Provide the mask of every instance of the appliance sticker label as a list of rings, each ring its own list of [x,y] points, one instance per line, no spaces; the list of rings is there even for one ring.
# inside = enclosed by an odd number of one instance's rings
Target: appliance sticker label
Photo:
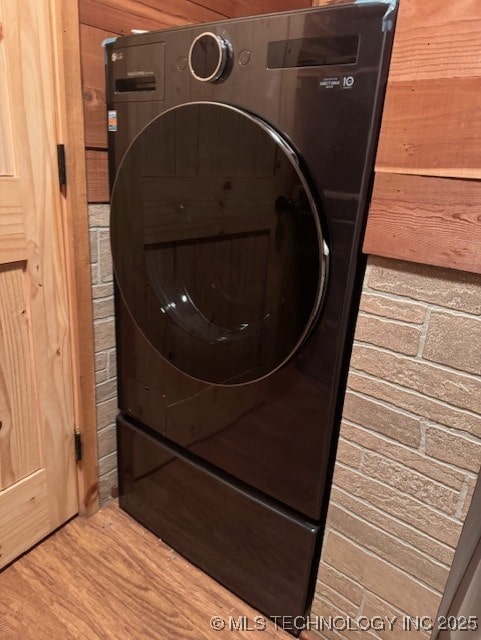
[[[117,110],[109,110],[108,113],[108,131],[115,132],[118,130],[117,114]]]
[[[343,77],[331,77],[323,78],[319,83],[320,88],[328,90],[343,89],[345,90],[353,88],[355,81],[354,76],[345,76]]]

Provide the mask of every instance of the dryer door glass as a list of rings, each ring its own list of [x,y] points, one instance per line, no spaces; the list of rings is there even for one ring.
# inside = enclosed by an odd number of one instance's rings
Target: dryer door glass
[[[160,114],[137,136],[124,157],[115,180],[112,197],[111,232],[114,267],[117,284],[132,317],[154,348],[177,368],[195,378],[215,384],[240,384],[260,379],[283,365],[297,350],[318,315],[325,279],[324,243],[317,208],[293,149],[264,121],[230,106],[211,103],[190,103]]]

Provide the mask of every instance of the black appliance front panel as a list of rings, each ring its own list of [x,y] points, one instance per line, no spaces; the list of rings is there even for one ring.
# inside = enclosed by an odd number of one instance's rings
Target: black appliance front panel
[[[323,322],[318,324],[297,355],[283,368],[259,382],[231,387],[209,385],[185,376],[156,351],[137,327],[121,296],[117,296],[117,335],[119,376],[119,405],[123,410],[169,439],[216,465],[221,469],[315,520],[319,518],[328,465],[332,434],[333,411],[336,405],[336,390],[335,385],[340,347],[339,332],[342,318],[339,306],[342,296],[327,294],[322,310]],[[337,215],[332,221],[329,290],[342,293],[347,281],[354,226],[348,221],[358,203],[333,201],[328,208]]]
[[[240,110],[215,103],[200,102],[181,105],[155,118],[132,143],[117,173],[112,195],[111,240],[117,286],[136,324],[156,350],[178,369],[202,381],[221,384],[237,384],[262,378],[277,369],[297,351],[317,315],[325,281],[325,264],[319,212],[293,150],[267,124]]]
[[[227,386],[204,383],[198,369],[195,377],[181,372],[144,337],[134,313],[130,313],[122,296],[117,296],[117,320],[119,363],[119,403],[122,411],[143,422],[167,438],[269,496],[315,520],[320,520],[339,423],[356,298],[353,292],[362,272],[360,242],[365,218],[391,34],[384,20],[386,3],[334,7],[200,26],[121,39],[106,49],[112,61],[109,65],[109,108],[117,111],[118,130],[109,135],[112,181],[130,144],[158,116],[180,105],[199,101],[223,103],[254,115],[280,133],[296,153],[303,176],[315,201],[315,207],[305,208],[307,220],[316,209],[329,250],[329,268],[322,307],[313,327],[294,357],[280,369],[256,382]],[[267,70],[268,43],[326,36],[360,36],[356,63]],[[192,40],[207,29],[228,38],[234,52],[229,74],[218,84],[201,83],[192,77],[185,62]],[[163,98],[138,101],[149,92],[115,93],[116,81],[129,75],[152,74],[149,56],[142,58],[142,48],[156,44],[161,48],[165,73],[156,72],[156,89]],[[293,318],[297,338],[310,310],[297,311],[301,320]],[[231,374],[223,363],[220,379]],[[314,267],[317,275],[312,281],[319,282],[319,266]],[[291,281],[299,283],[300,268]],[[139,248],[146,238],[133,242]],[[138,216],[144,215],[139,201]],[[159,312],[162,305],[156,293]],[[137,51],[132,59],[130,49]]]
[[[156,441],[127,421],[118,419],[118,440],[121,464],[120,506],[194,563],[244,599],[268,615],[289,617],[304,616],[307,604],[309,579],[316,546],[317,527],[305,521],[295,519],[265,504],[239,489],[219,479],[201,467],[179,456],[175,452]]]

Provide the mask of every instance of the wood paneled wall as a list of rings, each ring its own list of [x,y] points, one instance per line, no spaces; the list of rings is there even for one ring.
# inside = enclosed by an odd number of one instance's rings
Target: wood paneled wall
[[[477,0],[457,0],[453,2],[439,2],[435,0],[400,0],[400,11],[397,26],[376,167],[376,176],[364,247],[366,253],[481,273],[481,48],[481,3]]]
[[[153,30],[181,25],[214,21],[234,17],[301,8],[311,6],[311,0],[161,0],[84,0],[79,0],[81,49],[85,127],[88,198],[89,202],[109,202],[107,156],[106,111],[104,81],[104,59],[101,44],[105,38],[128,34],[133,29]]]

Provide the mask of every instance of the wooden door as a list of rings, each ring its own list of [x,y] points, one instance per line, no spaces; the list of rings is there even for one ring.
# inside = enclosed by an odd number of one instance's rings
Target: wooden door
[[[78,507],[74,445],[74,414],[72,369],[63,221],[57,162],[57,75],[53,33],[48,0],[0,0],[0,374],[0,567],[5,565],[75,514]]]

